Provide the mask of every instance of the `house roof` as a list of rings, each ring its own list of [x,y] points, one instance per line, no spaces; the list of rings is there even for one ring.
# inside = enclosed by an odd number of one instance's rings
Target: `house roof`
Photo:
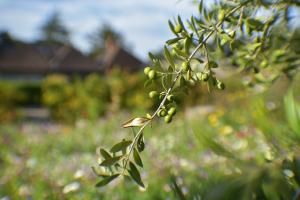
[[[13,43],[2,45],[0,47],[0,73],[13,74],[45,74],[54,72],[70,74],[77,73],[81,74],[85,74],[93,72],[101,72],[102,70],[101,66],[94,61],[77,50],[69,45],[55,44],[38,43],[34,44],[28,44],[20,42],[13,42]]]
[[[127,51],[123,48],[121,47],[117,49],[115,53],[104,62],[106,67],[106,69],[110,70],[111,69],[114,67],[119,67],[127,71],[136,71],[142,69],[144,65],[144,63]]]
[[[31,44],[20,42],[11,42],[7,44],[0,44],[0,74],[36,74],[41,75],[51,73],[59,73],[72,74],[76,73],[83,74],[87,74],[95,72],[100,72],[100,73],[111,70],[114,67],[118,67],[128,71],[137,71],[143,67],[144,63],[130,53],[122,47],[118,47],[106,50],[101,60],[96,61],[87,56],[84,55],[73,47],[71,45],[63,44],[39,42]]]
[[[14,43],[3,45],[0,48],[0,72],[3,73],[31,73],[35,74],[36,73],[40,74],[41,73],[45,73],[49,67],[49,65],[47,59],[42,55],[40,53],[33,45],[18,42],[14,42]]]

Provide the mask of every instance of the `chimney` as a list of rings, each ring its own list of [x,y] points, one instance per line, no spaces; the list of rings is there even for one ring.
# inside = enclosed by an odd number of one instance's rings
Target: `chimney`
[[[105,41],[105,50],[103,58],[104,63],[109,66],[112,59],[116,54],[118,51],[120,47],[119,46],[118,42],[111,36],[107,36],[106,40]]]

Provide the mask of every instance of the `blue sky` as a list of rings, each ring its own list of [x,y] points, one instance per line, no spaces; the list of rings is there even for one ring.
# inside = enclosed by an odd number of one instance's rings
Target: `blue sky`
[[[126,42],[138,57],[145,59],[148,51],[153,51],[157,50],[162,46],[164,41],[171,37],[171,33],[168,28],[167,21],[178,14],[185,16],[189,16],[196,11],[197,7],[193,6],[192,0],[184,0],[180,1],[176,0],[17,0],[0,0],[0,30],[8,30],[16,37],[28,41],[32,41],[40,36],[39,28],[54,11],[60,11],[64,24],[68,27],[72,34],[72,41],[74,45],[83,51],[87,51],[89,47],[88,40],[88,35],[94,31],[98,27],[105,22],[109,23],[118,31],[123,34]]]

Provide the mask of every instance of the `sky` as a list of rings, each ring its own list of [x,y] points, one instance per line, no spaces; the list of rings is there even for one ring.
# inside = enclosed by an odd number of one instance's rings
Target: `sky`
[[[33,41],[41,36],[39,29],[51,14],[56,11],[60,12],[62,21],[71,32],[71,40],[75,47],[79,48],[82,52],[88,52],[89,47],[88,36],[104,23],[108,23],[117,31],[123,35],[126,44],[130,47],[131,51],[140,58],[145,60],[149,51],[157,51],[163,46],[164,42],[172,36],[172,34],[168,27],[168,19],[171,19],[179,14],[185,18],[197,12],[197,6],[193,6],[193,0],[96,0],[0,0],[0,30],[4,30],[8,31],[17,38],[27,41]]]

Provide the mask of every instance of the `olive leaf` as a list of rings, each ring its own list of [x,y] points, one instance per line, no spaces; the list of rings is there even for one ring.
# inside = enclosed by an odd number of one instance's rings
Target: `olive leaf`
[[[181,37],[177,37],[166,41],[167,44],[170,45],[171,45],[177,42],[182,39],[184,38]]]
[[[104,159],[108,159],[113,157],[105,150],[106,149],[100,148],[100,149],[100,153]]]
[[[126,122],[122,125],[124,129],[125,128],[134,127],[138,127],[143,126],[148,120],[149,122],[149,119],[144,117],[139,117],[131,119],[130,120]]]
[[[208,64],[210,68],[217,68],[218,66],[218,64],[216,62],[212,61],[211,60]]]
[[[156,62],[156,59],[154,55],[150,52],[148,54],[149,59],[154,63]]]
[[[138,136],[137,144],[137,148],[139,152],[142,152],[144,150],[145,146],[143,134],[144,133],[140,134],[139,138]]]
[[[111,176],[109,176],[107,177],[102,180],[95,185],[95,187],[101,187],[106,185],[112,181],[120,175],[121,174],[115,174]]]
[[[171,30],[177,37],[178,35],[175,30],[173,23],[169,20],[168,19],[168,23]]]
[[[165,45],[164,48],[164,55],[169,64],[174,68],[175,68],[175,65],[170,53],[167,47]]]
[[[202,14],[203,8],[203,0],[201,0],[199,4],[198,10],[200,14],[201,12]]]
[[[119,161],[123,156],[119,156],[115,157],[109,158],[105,160],[100,163],[100,166],[108,167],[113,165]]]
[[[141,167],[143,167],[143,164],[139,154],[136,148],[134,148],[133,155],[135,163]]]
[[[184,50],[186,54],[188,54],[190,49],[191,43],[191,41],[192,43],[191,38],[187,37],[184,41]]]
[[[182,21],[180,16],[178,14],[177,20],[178,18],[178,22],[184,31],[186,32],[185,26],[184,25]]]
[[[129,168],[128,172],[133,180],[140,186],[144,188],[145,188],[144,183],[143,183],[139,172],[135,165],[131,162],[129,162],[129,164],[130,170]]]
[[[110,176],[107,174],[103,174],[98,172],[94,166],[91,167],[91,168],[94,174],[100,177],[105,178]]]
[[[119,151],[127,150],[126,149],[130,144],[132,144],[132,141],[130,140],[128,141],[124,140],[114,145],[110,150],[110,152],[115,153]]]

